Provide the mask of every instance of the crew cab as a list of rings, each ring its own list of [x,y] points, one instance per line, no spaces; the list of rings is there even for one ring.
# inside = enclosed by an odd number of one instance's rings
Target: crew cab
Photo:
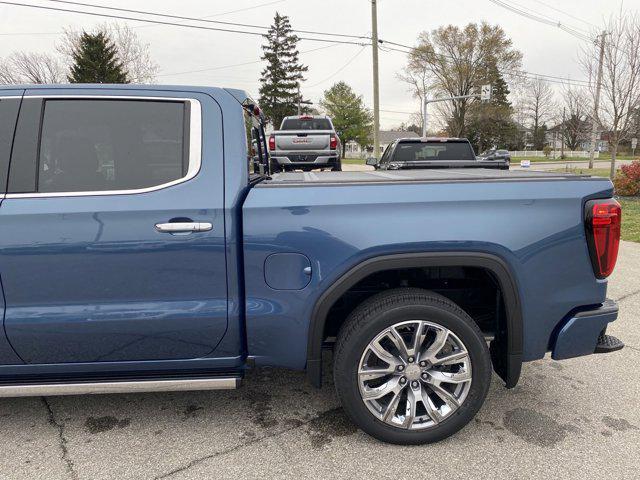
[[[374,166],[375,169],[388,170],[417,169],[470,168],[506,169],[510,166],[506,162],[489,161],[476,157],[473,148],[468,140],[463,138],[451,138],[428,137],[424,138],[405,138],[396,140],[388,145],[379,161],[373,158],[367,161],[368,165]]]
[[[271,134],[268,141],[272,172],[297,170],[310,171],[316,169],[328,169],[334,171],[341,171],[341,142],[329,117],[325,116],[300,115],[286,117],[282,120],[280,129]]]
[[[549,172],[452,169],[349,172],[296,172],[269,174],[268,142],[260,109],[243,91],[208,87],[103,85],[13,86],[0,89],[0,308],[4,327],[0,332],[0,397],[237,388],[248,368],[266,366],[305,370],[311,384],[322,386],[323,350],[333,350],[333,382],[346,413],[359,427],[379,440],[402,444],[434,443],[456,432],[473,418],[487,395],[493,369],[509,389],[517,384],[522,364],[550,354],[556,360],[622,349],[622,342],[606,334],[607,325],[618,317],[618,305],[607,297],[607,277],[613,270],[618,252],[621,212],[609,179]],[[256,173],[249,173],[254,148],[260,165]]]

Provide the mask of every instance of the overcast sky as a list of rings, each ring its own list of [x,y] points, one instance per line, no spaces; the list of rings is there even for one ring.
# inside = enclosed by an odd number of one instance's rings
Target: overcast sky
[[[523,55],[523,68],[527,71],[576,79],[585,78],[576,59],[581,41],[555,27],[541,24],[517,15],[486,0],[378,0],[379,38],[413,46],[418,34],[446,24],[463,25],[483,20],[501,25]],[[160,66],[159,83],[209,85],[242,88],[257,96],[260,70],[264,67],[259,63],[231,66],[260,60],[262,37],[129,22],[144,41],[149,43],[152,55]],[[77,0],[101,5],[252,24],[269,25],[276,11],[290,17],[293,28],[360,35],[369,35],[371,30],[370,5],[369,0],[183,0],[179,2],[164,0],[145,1],[139,0]],[[302,62],[309,66],[302,94],[317,102],[323,91],[337,81],[344,80],[363,96],[368,106],[372,105],[371,48],[354,45],[339,45],[308,52],[328,44],[301,39],[299,46]],[[16,50],[52,52],[57,33],[65,26],[87,29],[106,20],[77,14],[54,12],[0,4],[0,56],[5,56]],[[519,5],[568,25],[585,30],[594,30],[607,17],[620,9],[621,0],[508,0]],[[406,54],[390,51],[380,53],[380,109],[404,112],[417,111],[416,102],[396,76],[406,63]],[[383,111],[380,117],[384,129],[408,120],[408,114]],[[25,0],[20,3],[102,11],[85,7],[69,6],[44,0]],[[638,12],[640,0],[624,0],[624,10]],[[178,73],[211,68],[201,73]]]

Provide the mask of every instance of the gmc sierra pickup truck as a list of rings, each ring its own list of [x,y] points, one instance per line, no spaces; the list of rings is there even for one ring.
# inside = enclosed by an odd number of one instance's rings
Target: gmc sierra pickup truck
[[[285,117],[281,123],[280,129],[272,133],[269,137],[268,142],[272,172],[298,170],[309,171],[316,169],[329,169],[333,171],[341,171],[341,143],[330,118],[325,116],[302,115]]]
[[[434,442],[455,433],[472,419],[485,400],[493,369],[509,389],[517,383],[523,363],[550,355],[558,360],[622,348],[622,343],[604,332],[619,312],[616,303],[606,298],[607,279],[617,259],[621,213],[608,179],[553,173],[489,170],[413,170],[357,172],[296,172],[268,175],[268,144],[259,107],[243,91],[206,87],[62,85],[0,88],[0,260],[2,328],[0,335],[0,396],[23,396],[237,388],[247,367],[269,366],[306,370],[310,383],[322,385],[323,350],[332,348],[334,385],[347,415],[362,429],[382,441],[404,444]],[[255,174],[248,170],[254,147],[261,166]]]

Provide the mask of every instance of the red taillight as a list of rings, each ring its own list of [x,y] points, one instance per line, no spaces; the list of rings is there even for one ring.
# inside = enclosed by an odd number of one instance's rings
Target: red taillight
[[[337,147],[337,137],[332,135],[330,138],[330,149],[335,150]]]
[[[275,135],[271,135],[269,138],[269,150],[271,151],[275,151],[276,147]]]
[[[601,279],[605,278],[611,274],[615,266],[618,254],[621,231],[621,207],[619,203],[613,199],[606,200],[595,200],[587,202],[586,207],[586,222],[587,237],[592,264],[596,277]]]

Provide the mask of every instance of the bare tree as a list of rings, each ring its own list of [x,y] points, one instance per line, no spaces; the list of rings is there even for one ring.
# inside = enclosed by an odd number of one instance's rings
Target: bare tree
[[[527,91],[523,99],[523,103],[522,107],[525,115],[532,129],[534,148],[540,150],[544,147],[545,133],[545,124],[552,119],[556,111],[557,106],[554,97],[554,92],[547,82],[538,77],[527,84]]]
[[[65,80],[65,70],[58,58],[48,54],[28,52],[16,52],[8,56],[5,60],[0,59],[0,83],[5,84],[51,84],[60,83]]]
[[[151,58],[148,44],[141,41],[134,30],[126,24],[108,23],[98,26],[97,30],[105,33],[116,45],[119,59],[132,83],[152,83],[159,69],[158,65]],[[82,31],[71,29],[65,29],[62,40],[55,47],[71,64],[72,54],[78,44]]]
[[[610,175],[612,179],[615,174],[615,163],[620,143],[628,139],[634,129],[634,115],[640,106],[640,21],[637,14],[621,11],[617,17],[611,17],[604,28],[607,32],[604,48],[603,73],[601,85],[600,107],[597,120],[603,130],[607,131],[611,154]],[[594,45],[583,50],[581,61],[584,69],[590,78],[595,78],[598,67],[598,56],[596,52],[600,45]]]
[[[588,138],[589,130],[588,118],[590,113],[590,100],[585,90],[575,87],[567,87],[562,91],[564,115],[562,126],[562,133],[565,143],[570,150],[577,150],[581,142]]]
[[[417,63],[412,66],[407,67],[402,73],[397,73],[396,77],[409,85],[409,90],[414,98],[418,99],[420,107],[417,113],[413,114],[412,121],[417,122],[418,126],[424,124],[423,104],[425,99],[431,90],[431,78],[429,68],[424,64]]]
[[[516,70],[520,65],[522,56],[520,52],[514,49],[511,41],[500,27],[484,22],[480,24],[469,24],[463,28],[451,25],[441,27],[430,33],[424,32],[419,36],[417,46],[411,51],[406,69],[400,78],[408,83],[418,98],[430,89],[444,96],[463,96],[476,92],[482,84],[492,83],[495,72]],[[465,126],[465,119],[469,104],[474,100],[462,99],[453,102],[446,107],[451,110],[448,124],[449,134],[456,136],[464,136]]]

